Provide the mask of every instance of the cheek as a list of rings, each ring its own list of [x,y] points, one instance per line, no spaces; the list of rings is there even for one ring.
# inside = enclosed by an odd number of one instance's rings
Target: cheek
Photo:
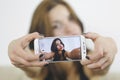
[[[61,47],[57,46],[57,50],[58,49]]]
[[[58,51],[59,50],[62,50],[63,49],[63,45],[61,45],[57,46]]]
[[[64,35],[64,30],[54,30],[53,33],[54,36],[64,36],[65,34]]]
[[[74,29],[73,29],[76,33],[81,34],[82,34],[82,30],[80,26],[76,24],[72,25],[74,26]]]
[[[63,45],[60,46],[63,48]]]

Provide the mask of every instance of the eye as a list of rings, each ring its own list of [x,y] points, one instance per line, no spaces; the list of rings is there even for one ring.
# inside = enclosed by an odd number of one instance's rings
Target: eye
[[[70,17],[68,17],[70,21],[73,21],[74,19],[75,18],[71,15],[68,16]]]
[[[54,29],[58,29],[62,28],[62,24],[58,23],[56,24],[54,24],[52,28]]]

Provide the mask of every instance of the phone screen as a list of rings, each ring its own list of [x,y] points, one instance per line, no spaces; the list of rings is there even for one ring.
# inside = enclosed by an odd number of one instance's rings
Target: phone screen
[[[39,39],[38,40],[38,45],[39,49],[38,49],[40,56],[41,61],[44,60],[51,62],[67,61],[77,61],[81,60],[81,54],[82,56],[81,52],[82,48],[81,50],[81,37],[79,36],[73,36],[71,37],[50,37]]]

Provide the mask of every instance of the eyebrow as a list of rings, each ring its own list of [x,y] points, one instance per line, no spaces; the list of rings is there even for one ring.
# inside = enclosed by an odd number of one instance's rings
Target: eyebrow
[[[56,21],[53,21],[53,23],[60,23],[62,22],[58,20],[54,20]],[[66,17],[68,18],[72,15],[70,14]]]
[[[54,23],[62,23],[60,21],[56,20],[54,21],[52,22]]]

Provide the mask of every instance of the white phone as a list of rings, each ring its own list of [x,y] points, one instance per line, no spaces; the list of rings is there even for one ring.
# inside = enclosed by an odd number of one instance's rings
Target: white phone
[[[80,35],[82,36],[72,36],[56,37],[48,37],[36,39],[34,41],[34,50],[35,54],[40,54],[40,61],[41,61],[45,60],[50,62],[51,63],[65,61],[80,61],[81,59],[85,59],[86,57],[86,44],[84,36]]]

